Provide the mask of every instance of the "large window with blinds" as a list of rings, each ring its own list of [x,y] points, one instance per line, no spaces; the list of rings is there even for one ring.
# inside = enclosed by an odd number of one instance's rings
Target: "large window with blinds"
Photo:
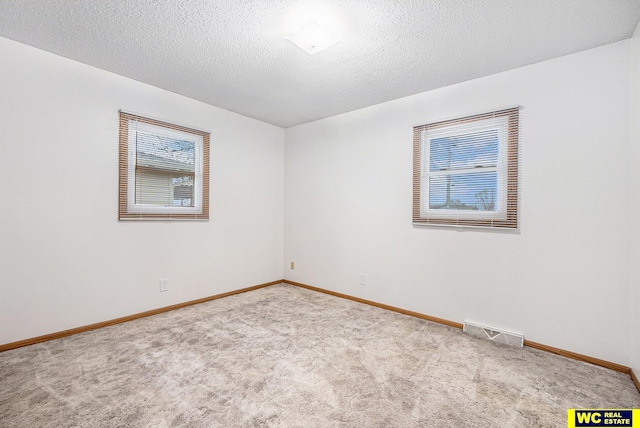
[[[414,191],[413,224],[481,227],[518,228],[518,160],[519,108],[507,109],[414,127]]]
[[[209,133],[121,111],[120,116],[120,152],[119,215],[120,220],[154,220],[192,219],[197,220],[208,219],[209,145]]]

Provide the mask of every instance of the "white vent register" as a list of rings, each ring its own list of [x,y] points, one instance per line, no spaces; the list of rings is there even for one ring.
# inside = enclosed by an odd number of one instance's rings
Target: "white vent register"
[[[524,338],[523,334],[506,331],[487,326],[485,326],[471,322],[465,321],[463,325],[463,331],[473,336],[505,344],[522,348],[524,343]]]

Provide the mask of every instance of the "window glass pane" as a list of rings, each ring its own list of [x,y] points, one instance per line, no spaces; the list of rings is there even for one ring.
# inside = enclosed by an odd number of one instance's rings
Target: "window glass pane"
[[[173,206],[193,206],[194,188],[194,174],[189,175],[172,176],[173,200]]]
[[[478,173],[455,174],[432,176],[429,179],[429,209],[467,210],[490,211],[496,211],[496,197],[498,185],[496,172],[484,172]]]
[[[196,146],[194,142],[181,140],[147,132],[136,132],[136,193],[135,198],[136,204],[163,206],[194,206],[193,190],[195,175],[195,154]]]
[[[497,164],[499,145],[497,129],[489,129],[478,132],[470,133],[459,135],[430,139],[430,172],[485,167],[495,167]]]

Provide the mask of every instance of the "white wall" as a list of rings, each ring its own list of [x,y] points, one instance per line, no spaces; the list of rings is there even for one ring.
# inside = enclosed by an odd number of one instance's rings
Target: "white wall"
[[[0,38],[0,145],[0,174],[0,344],[6,343],[275,280],[282,279],[284,130],[101,70]],[[206,222],[117,222],[118,185],[118,109],[123,109],[211,131],[210,221]],[[159,278],[169,278],[169,292],[159,293]]]
[[[630,213],[633,213],[630,217],[630,277],[631,295],[629,300],[630,308],[631,342],[631,358],[630,365],[633,369],[636,376],[640,377],[640,219],[637,215],[640,211],[640,23],[630,42],[630,62],[631,66],[630,81],[631,115],[630,114],[631,134],[629,163],[630,175]]]
[[[285,155],[285,278],[459,322],[466,319],[524,333],[526,339],[623,364],[629,364],[630,312],[628,270],[629,89],[628,40],[613,44],[287,129]],[[412,185],[412,126],[509,106],[521,104],[522,143],[521,228],[519,233],[413,227],[411,221]],[[358,273],[366,273],[368,285],[358,286]],[[289,260],[297,262],[295,270],[288,269]]]

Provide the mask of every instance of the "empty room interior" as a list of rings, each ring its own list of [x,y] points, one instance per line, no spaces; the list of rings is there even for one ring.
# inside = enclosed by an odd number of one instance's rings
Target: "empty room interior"
[[[0,427],[174,427],[255,426],[354,427],[567,426],[580,409],[640,409],[640,2],[623,0],[281,1],[148,0],[136,1],[4,0],[0,2],[0,201]]]

